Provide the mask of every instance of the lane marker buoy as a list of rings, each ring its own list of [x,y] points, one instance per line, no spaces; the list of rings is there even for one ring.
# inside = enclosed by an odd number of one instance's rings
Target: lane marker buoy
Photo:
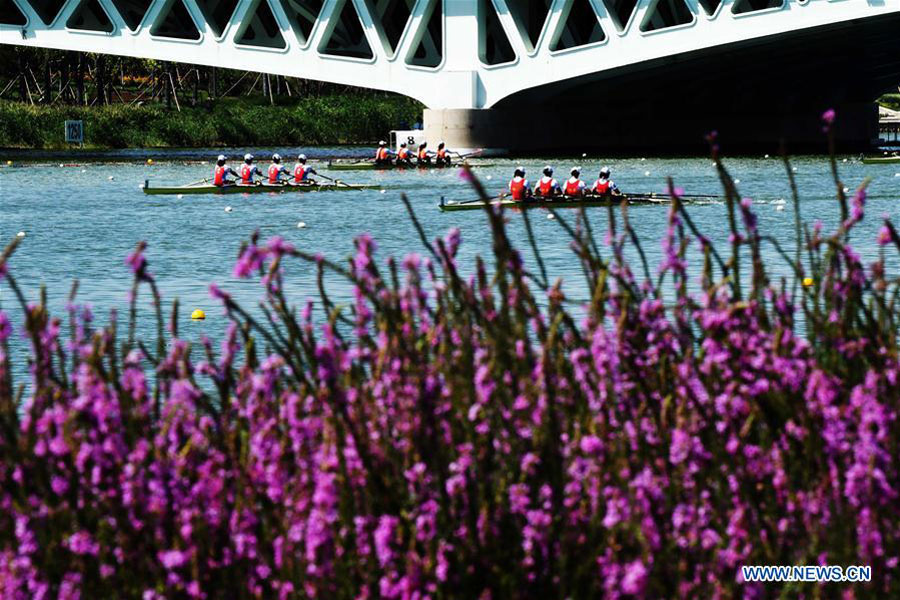
[[[108,177],[108,180],[113,181],[114,179],[114,175],[113,177],[112,175]]]
[[[491,180],[492,178],[492,176],[491,175],[487,175],[486,178],[487,180]]]
[[[734,182],[736,184],[740,184],[741,180],[739,179],[735,179]]]
[[[305,222],[301,221],[297,223],[297,228],[306,228],[307,224]]]
[[[553,220],[555,217],[553,213],[551,213],[547,215],[547,219],[549,220]]]
[[[203,320],[207,317],[206,316],[204,311],[200,309],[195,309],[191,314],[191,319],[194,320]]]
[[[650,175],[650,171],[645,171],[644,175],[649,177]]]
[[[19,238],[23,238],[27,235],[26,234],[24,231],[20,231],[17,233],[17,237]]]
[[[181,199],[183,198],[183,194],[178,194],[177,197],[177,199]]]
[[[785,209],[784,205],[778,204],[780,205],[776,205],[776,211],[784,211]]]
[[[228,213],[232,212],[232,207],[230,206],[226,206],[224,210],[225,210],[226,213]]]
[[[805,287],[809,287],[813,286],[814,282],[813,278],[809,277],[805,277],[802,281],[802,283]]]

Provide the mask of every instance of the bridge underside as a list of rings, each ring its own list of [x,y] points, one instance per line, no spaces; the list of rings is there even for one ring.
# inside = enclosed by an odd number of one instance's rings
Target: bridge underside
[[[454,146],[497,148],[519,153],[603,151],[609,153],[656,152],[706,152],[705,134],[716,130],[727,152],[771,152],[783,138],[792,152],[824,150],[820,114],[830,107],[839,112],[836,133],[841,151],[868,150],[877,139],[877,110],[872,99],[895,88],[900,80],[900,15],[875,17],[691,53],[529,90],[510,96],[490,110],[426,111],[425,122],[429,140],[442,138]]]

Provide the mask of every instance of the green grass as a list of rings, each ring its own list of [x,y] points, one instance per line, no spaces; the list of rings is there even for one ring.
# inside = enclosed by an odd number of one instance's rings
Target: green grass
[[[900,93],[892,93],[886,94],[879,98],[878,103],[883,106],[895,110],[900,110]]]
[[[421,121],[422,106],[414,100],[403,97],[372,97],[352,95],[336,95],[301,99],[290,104],[282,103],[272,106],[261,100],[223,98],[208,106],[167,110],[163,107],[114,105],[101,107],[35,106],[14,102],[0,102],[0,147],[52,149],[66,148],[63,123],[67,118],[84,120],[85,146],[91,148],[158,147],[198,147],[248,145],[307,145],[365,143],[384,137],[388,131],[406,123]]]

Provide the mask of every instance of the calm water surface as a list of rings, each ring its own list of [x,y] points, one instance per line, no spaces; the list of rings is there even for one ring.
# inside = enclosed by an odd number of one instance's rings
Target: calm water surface
[[[258,229],[263,239],[279,234],[298,247],[340,260],[352,252],[352,237],[368,231],[377,241],[381,258],[423,251],[401,201],[401,193],[407,192],[429,237],[441,236],[454,226],[462,230],[461,265],[469,266],[473,255],[491,253],[485,217],[480,211],[441,213],[436,207],[441,195],[450,200],[472,199],[474,194],[455,169],[382,172],[327,172],[323,173],[353,182],[383,186],[381,190],[313,193],[206,196],[144,196],[139,186],[147,177],[155,185],[188,183],[211,176],[212,167],[177,154],[148,167],[138,151],[129,151],[124,162],[84,162],[66,158],[67,166],[45,162],[19,163],[12,168],[0,168],[0,239],[4,244],[21,230],[27,233],[10,267],[29,297],[36,299],[41,285],[46,286],[52,310],[61,315],[73,279],[80,279],[79,301],[91,305],[101,323],[111,307],[125,313],[131,277],[123,261],[138,240],[147,240],[150,266],[166,299],[180,298],[183,307],[182,334],[188,338],[218,334],[225,326],[217,304],[208,297],[208,283],[216,282],[247,306],[259,300],[261,289],[257,282],[235,280],[230,273],[241,241]],[[664,191],[666,175],[690,193],[720,194],[716,173],[709,158],[619,158],[587,157],[574,160],[553,159],[558,179],[564,179],[573,164],[583,165],[584,180],[593,180],[601,166],[609,165],[620,189],[633,192]],[[726,160],[744,196],[754,197],[761,230],[775,237],[792,253],[795,241],[788,185],[781,160],[758,157]],[[852,242],[867,264],[878,256],[875,240],[881,214],[900,217],[900,168],[896,165],[863,165],[854,158],[839,158],[844,183],[853,189],[867,177],[872,178],[866,221],[855,231]],[[827,161],[819,157],[796,157],[793,161],[800,193],[803,218],[833,226],[840,217]],[[562,279],[572,297],[584,297],[581,272],[570,251],[566,234],[542,209],[530,213],[549,273]],[[667,206],[631,206],[630,214],[652,266],[658,262],[667,216]],[[726,210],[719,201],[690,206],[694,221],[709,238],[723,244],[727,239]],[[296,263],[288,268],[288,291],[298,304],[316,295],[313,269]],[[489,190],[501,191],[518,161],[491,160],[494,166],[476,170]],[[19,327],[23,321],[8,288],[0,284],[0,305]],[[520,215],[510,214],[510,234],[530,261]],[[350,298],[348,287],[334,279],[328,283],[335,301]],[[595,231],[606,232],[606,209],[591,209]],[[547,158],[522,160],[533,182]],[[303,149],[310,157],[346,154],[346,149]],[[183,317],[197,307],[208,314],[206,322],[191,322]],[[767,258],[775,273],[788,272],[770,249]],[[21,365],[22,341],[16,336],[17,363]],[[295,150],[276,149],[285,157],[297,155]],[[140,328],[147,333],[153,326],[148,317]],[[783,212],[776,209],[780,199],[789,200]]]

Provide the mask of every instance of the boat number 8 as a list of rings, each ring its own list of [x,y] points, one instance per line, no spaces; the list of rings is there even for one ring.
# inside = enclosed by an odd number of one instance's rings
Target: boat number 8
[[[415,145],[415,138],[412,136],[408,136],[407,140],[407,144],[413,146],[411,145]]]

